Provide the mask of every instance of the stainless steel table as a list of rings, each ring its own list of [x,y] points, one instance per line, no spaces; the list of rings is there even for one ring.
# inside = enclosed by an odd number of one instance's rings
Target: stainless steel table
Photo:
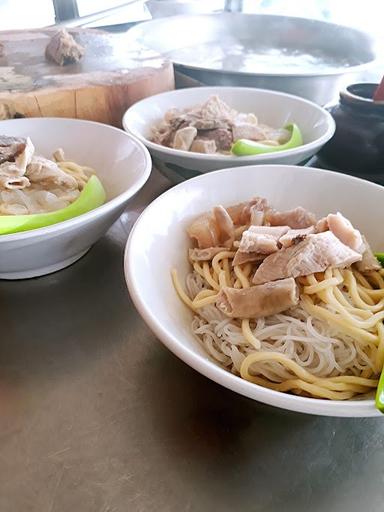
[[[152,198],[170,185],[155,171],[149,182],[122,217],[85,257],[71,267],[58,273],[32,280],[0,283],[0,512],[234,512],[288,512],[383,511],[384,487],[384,418],[361,420],[314,417],[280,411],[241,397],[207,380],[178,360],[157,341],[136,312],[127,294],[122,269],[123,251],[129,229],[141,210]]]

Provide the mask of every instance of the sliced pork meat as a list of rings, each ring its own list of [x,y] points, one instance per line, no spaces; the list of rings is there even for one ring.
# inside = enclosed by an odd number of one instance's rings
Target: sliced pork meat
[[[362,247],[363,243],[361,234],[358,230],[354,228],[350,221],[346,218],[339,212],[336,214],[329,214],[327,217],[327,223],[330,231],[342,242],[353,250],[358,251]]]
[[[289,231],[289,226],[250,226],[248,230],[250,232],[254,234],[267,235],[271,236],[276,239],[277,242],[283,235]]]
[[[222,246],[230,248],[234,241],[235,234],[233,221],[228,213],[225,208],[219,205],[213,208],[213,215],[217,226],[219,243]]]
[[[255,214],[256,211],[264,212],[268,210],[268,204],[266,199],[259,197],[255,197],[249,201],[240,203],[226,208],[233,221],[235,225],[244,225],[249,224],[251,220],[251,216]]]
[[[61,66],[69,64],[74,64],[80,61],[84,54],[84,48],[75,41],[71,34],[64,29],[62,29],[55,33],[46,47],[45,55],[47,59],[55,62]]]
[[[32,183],[38,183],[43,186],[48,186],[51,188],[54,186],[59,186],[71,190],[77,189],[78,185],[76,179],[72,176],[62,171],[56,163],[43,157],[35,156],[31,159],[31,163],[27,166],[26,175]]]
[[[233,142],[233,138],[232,131],[226,128],[218,128],[210,130],[199,130],[198,135],[199,139],[206,140],[212,140],[215,142],[217,150],[226,151],[230,150]]]
[[[233,124],[232,130],[233,136],[233,140],[243,139],[247,139],[257,141],[265,140],[267,137],[264,129],[258,125],[253,123],[247,122],[238,122]]]
[[[308,235],[302,242],[287,248],[283,248],[277,252],[270,255],[264,260],[255,273],[253,280],[254,285],[289,277],[295,277],[304,276],[323,271],[330,267],[337,268],[342,268],[347,267],[356,262],[362,260],[362,255],[343,244],[330,230],[323,233]]]
[[[186,127],[180,129],[176,131],[173,142],[173,148],[180,150],[189,151],[194,140],[197,134],[197,129],[193,127]]]
[[[215,153],[217,148],[214,140],[207,140],[200,138],[196,138],[193,142],[190,148],[190,151],[200,153],[209,154],[213,154]]]
[[[324,232],[329,230],[328,221],[327,222],[327,217],[324,217],[322,218],[316,222],[315,227],[315,233],[319,233]]]
[[[229,248],[232,246],[234,239],[234,227],[233,222],[227,211],[222,206],[218,206],[213,209],[212,213],[207,213],[200,216],[191,224],[187,230],[188,235],[195,240],[199,249],[211,249],[217,247],[224,247]]]
[[[239,250],[237,250],[234,257],[232,261],[232,266],[241,265],[251,262],[260,262],[264,260],[267,255],[254,252],[243,252]]]
[[[278,239],[270,234],[265,234],[255,233],[250,230],[246,230],[242,235],[239,247],[239,252],[254,252],[262,254],[270,254],[277,251],[278,247],[277,243]]]
[[[363,273],[367,272],[380,270],[382,268],[380,264],[374,254],[367,240],[364,235],[362,235],[363,245],[362,260],[356,263],[355,265],[358,270]]]
[[[310,227],[316,223],[316,218],[314,214],[301,207],[296,208],[288,211],[281,212],[274,210],[269,210],[266,214],[266,222],[273,226],[277,226],[286,225],[293,229],[298,229]]]
[[[228,248],[224,247],[208,247],[210,248],[202,249],[197,248],[191,249],[189,249],[189,258],[192,262],[197,261],[208,261],[210,260],[220,252],[228,250]]]
[[[262,226],[264,222],[265,213],[264,210],[259,210],[257,206],[252,206],[250,209],[250,224],[254,226]]]
[[[15,162],[15,159],[25,150],[27,143],[27,138],[5,136],[1,135],[0,138],[0,164],[7,162]]]
[[[283,247],[288,247],[292,245],[296,244],[304,239],[307,235],[315,233],[315,226],[311,226],[309,228],[295,229],[291,229],[278,239],[280,243]]]
[[[226,315],[232,318],[259,318],[279,313],[288,309],[298,304],[299,300],[299,290],[293,278],[289,278],[271,282],[260,285],[244,289],[238,289],[226,287],[221,290],[216,302],[216,306]]]

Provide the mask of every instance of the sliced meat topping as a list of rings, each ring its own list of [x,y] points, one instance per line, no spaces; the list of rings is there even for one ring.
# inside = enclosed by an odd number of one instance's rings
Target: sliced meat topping
[[[255,233],[250,230],[248,230],[243,233],[240,243],[239,248],[239,252],[254,252],[262,254],[269,254],[278,251],[277,238],[270,234],[265,234]]]
[[[364,235],[362,235],[363,247],[362,260],[356,263],[356,267],[361,273],[372,271],[376,271],[382,268],[380,264],[374,254],[367,240]]]
[[[315,233],[319,233],[324,232],[329,230],[328,221],[327,222],[327,217],[324,217],[322,218],[316,222],[315,227]]]
[[[84,54],[84,48],[75,41],[71,34],[64,29],[62,29],[55,33],[48,44],[45,50],[46,58],[53,61],[62,66],[79,62]]]
[[[251,262],[260,262],[264,260],[267,255],[254,252],[242,252],[238,249],[232,261],[232,266],[241,265]]]
[[[207,213],[200,216],[191,224],[187,230],[189,236],[196,241],[199,249],[209,249],[217,247],[224,247],[228,248],[232,246],[235,232],[232,220],[227,211],[221,205],[214,208],[212,213]]]
[[[7,162],[15,162],[16,157],[17,157],[25,150],[27,142],[27,138],[3,136],[0,136],[0,164]]]
[[[251,219],[251,215],[255,215],[256,211],[264,212],[268,210],[269,207],[266,199],[259,197],[255,197],[249,201],[241,203],[228,207],[227,210],[233,221],[235,225],[244,225],[249,224]]]
[[[175,149],[187,151],[190,149],[193,142],[197,134],[197,129],[193,127],[185,127],[176,131],[173,142],[173,148]]]
[[[216,144],[214,140],[207,140],[199,138],[196,138],[193,142],[190,148],[191,151],[194,152],[208,154],[212,154],[216,152]]]
[[[265,213],[264,210],[262,210],[258,209],[257,205],[250,207],[250,224],[254,226],[262,226],[264,222]]]
[[[346,218],[339,212],[336,214],[329,214],[327,217],[327,223],[331,232],[342,242],[353,250],[358,251],[362,247],[363,243],[362,237],[359,231],[353,227],[350,221]]]
[[[280,244],[284,247],[288,247],[297,243],[303,240],[306,236],[315,232],[314,226],[310,226],[309,228],[297,229],[291,229],[284,234],[279,240]]]
[[[226,315],[232,318],[258,318],[279,313],[288,309],[298,304],[299,300],[299,290],[293,278],[285,279],[243,289],[238,289],[226,287],[221,290],[216,302],[216,306]]]
[[[229,129],[223,128],[218,128],[210,130],[199,130],[198,135],[199,139],[204,140],[212,140],[215,142],[217,150],[229,151],[233,142],[233,138],[232,133]]]
[[[234,141],[241,139],[247,139],[257,141],[263,140],[267,139],[265,130],[257,124],[248,122],[235,122],[232,128],[233,138]]]
[[[34,156],[31,161],[31,163],[27,166],[26,175],[32,183],[36,182],[42,185],[46,185],[50,187],[54,186],[58,186],[66,188],[69,190],[77,189],[78,186],[75,178],[61,170],[56,163],[43,157],[38,156]]]
[[[270,255],[266,258],[257,270],[253,279],[253,284],[259,284],[289,277],[296,277],[309,275],[313,273],[325,271],[328,267],[341,268],[346,267],[362,259],[361,255],[344,244],[331,232],[329,231],[322,233],[308,235],[302,242],[287,248],[283,248],[277,252]]]
[[[220,205],[213,208],[213,214],[216,224],[218,232],[218,236],[219,244],[229,248],[231,247],[234,241],[235,234],[233,221],[228,213],[225,208]]]
[[[316,223],[316,218],[314,214],[301,207],[294,208],[296,209],[283,212],[281,212],[274,210],[269,210],[266,214],[266,222],[268,222],[273,226],[277,226],[286,225],[294,229],[298,229],[310,227]]]
[[[283,235],[289,231],[289,226],[285,226],[281,225],[283,226],[250,226],[248,230],[248,231],[254,233],[252,234],[268,235],[273,236],[271,237],[275,238],[277,242]]]

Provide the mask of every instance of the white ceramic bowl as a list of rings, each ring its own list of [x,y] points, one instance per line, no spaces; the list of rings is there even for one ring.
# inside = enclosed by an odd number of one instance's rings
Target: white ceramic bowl
[[[184,229],[196,215],[209,210],[216,204],[230,205],[246,200],[255,195],[266,197],[276,208],[287,209],[302,205],[320,216],[332,211],[341,211],[366,235],[374,250],[384,250],[384,233],[377,221],[384,218],[384,187],[345,175],[317,169],[292,166],[267,165],[235,168],[206,174],[184,182],[164,193],[148,206],[132,229],[125,252],[125,276],[131,296],[140,314],[159,339],[175,354],[190,366],[214,381],[238,393],[273,406],[300,412],[323,415],[361,417],[379,415],[372,400],[333,401],[301,397],[271,390],[246,381],[226,371],[210,360],[192,334],[190,327],[192,314],[179,299],[171,283],[170,270],[175,266],[183,281],[189,269],[187,255],[188,239]]]
[[[62,147],[67,157],[72,160],[94,168],[103,184],[107,194],[107,200],[105,204],[85,214],[52,226],[20,233],[0,236],[0,279],[18,279],[38,276],[59,270],[74,262],[87,252],[90,248],[108,229],[124,210],[128,201],[146,183],[151,171],[151,157],[143,145],[125,132],[107,125],[83,120],[54,118],[26,118],[0,122],[0,134],[15,136],[30,136],[38,153],[49,158],[55,149]]]
[[[128,109],[123,118],[123,125],[126,130],[145,144],[153,156],[163,162],[173,164],[186,169],[191,169],[200,173],[234,166],[256,164],[299,164],[315,154],[333,136],[335,129],[335,124],[331,115],[323,108],[305,99],[285,93],[259,89],[236,87],[197,87],[182,89],[163,93],[143,99]],[[281,127],[291,122],[296,123],[302,131],[304,142],[302,146],[288,150],[268,154],[243,157],[220,155],[203,154],[177,150],[156,144],[149,140],[152,127],[157,123],[161,121],[166,111],[172,108],[185,108],[200,104],[216,94],[236,110],[248,113],[252,112],[257,116],[260,122],[276,127]]]

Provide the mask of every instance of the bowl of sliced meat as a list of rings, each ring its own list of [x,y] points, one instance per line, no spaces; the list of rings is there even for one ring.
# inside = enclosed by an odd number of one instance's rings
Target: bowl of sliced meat
[[[305,99],[281,92],[250,88],[232,87],[196,87],[167,92],[144,99],[128,109],[123,118],[123,125],[126,130],[144,143],[157,161],[175,168],[181,179],[205,172],[224,168],[254,164],[298,164],[303,163],[316,153],[334,135],[335,125],[332,117],[325,109]]]
[[[223,386],[260,402],[299,412],[335,416],[376,416],[384,409],[384,401],[379,382],[384,360],[384,270],[381,266],[384,249],[384,233],[375,220],[384,217],[384,187],[343,174],[308,167],[279,165],[258,165],[232,168],[203,174],[172,187],[149,205],[133,227],[125,250],[125,273],[130,295],[142,317],[160,340],[175,354],[194,369]]]

